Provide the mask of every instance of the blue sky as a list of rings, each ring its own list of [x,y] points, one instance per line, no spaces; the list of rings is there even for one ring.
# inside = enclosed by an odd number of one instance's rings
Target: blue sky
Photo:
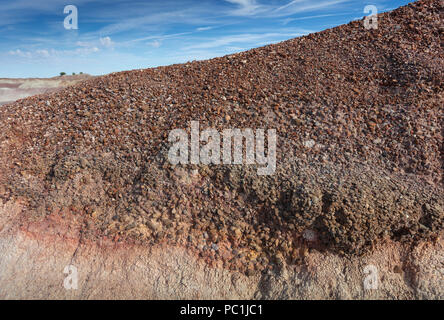
[[[118,71],[152,67],[215,57],[274,43],[343,24],[362,17],[365,5],[375,5],[381,13],[411,2],[403,0],[390,1],[382,0],[221,0],[141,0],[135,1],[113,0],[0,0],[0,77],[51,77],[63,73],[82,72],[97,75]],[[63,23],[67,14],[63,13],[65,5],[75,5],[78,10],[78,30],[66,30]]]

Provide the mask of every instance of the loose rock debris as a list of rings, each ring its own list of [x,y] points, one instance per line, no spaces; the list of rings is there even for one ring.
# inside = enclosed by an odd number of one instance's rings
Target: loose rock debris
[[[301,263],[309,250],[329,250],[344,255],[364,255],[377,242],[388,238],[413,244],[420,239],[433,240],[439,236],[444,227],[443,166],[443,2],[435,0],[423,0],[378,16],[378,30],[366,30],[360,20],[318,33],[224,57],[159,68],[121,72],[89,80],[54,93],[27,98],[0,108],[0,195],[3,201],[19,199],[25,203],[24,219],[41,220],[52,213],[62,216],[77,215],[83,218],[82,238],[91,240],[104,238],[146,245],[165,243],[189,247],[210,264],[253,274],[270,268]],[[274,175],[258,176],[254,166],[230,165],[171,165],[168,161],[168,134],[172,129],[189,127],[190,121],[199,121],[202,128],[269,128],[276,129],[278,134],[277,167]]]

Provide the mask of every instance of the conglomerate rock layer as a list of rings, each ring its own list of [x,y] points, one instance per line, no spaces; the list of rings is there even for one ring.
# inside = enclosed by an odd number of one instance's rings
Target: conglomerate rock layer
[[[159,68],[121,72],[89,80],[54,93],[27,98],[0,108],[0,196],[3,204],[18,201],[23,205],[19,221],[21,226],[48,221],[81,221],[80,241],[110,241],[145,246],[161,244],[188,248],[199,255],[205,263],[252,275],[287,264],[298,266],[311,251],[328,252],[350,257],[366,254],[380,241],[392,241],[414,246],[418,241],[437,241],[444,225],[443,168],[443,5],[442,1],[423,0],[378,16],[378,28],[368,30],[358,21],[314,34],[224,57]],[[168,136],[172,129],[189,129],[191,121],[199,121],[200,129],[213,128],[221,132],[228,128],[277,129],[276,170],[273,175],[259,176],[255,165],[172,165],[167,156],[170,145]]]

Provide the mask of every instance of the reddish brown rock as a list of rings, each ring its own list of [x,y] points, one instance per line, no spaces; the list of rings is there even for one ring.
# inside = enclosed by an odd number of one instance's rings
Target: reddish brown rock
[[[109,297],[200,298],[221,297],[300,298],[443,298],[442,276],[444,207],[443,186],[443,59],[441,23],[442,1],[423,0],[379,16],[379,29],[367,31],[359,21],[311,35],[225,57],[179,65],[116,73],[90,80],[55,93],[32,97],[0,107],[0,196],[2,203],[0,234],[3,255],[0,261],[0,295],[7,297]],[[192,120],[199,121],[202,128],[273,128],[278,132],[277,165],[275,175],[259,177],[254,166],[173,166],[167,161],[168,135],[173,128],[188,128]],[[71,262],[83,269],[82,291],[68,293],[58,285],[63,275],[56,272]],[[363,290],[363,268],[374,265],[381,275],[381,291]],[[181,276],[191,282],[183,290]],[[235,285],[230,282],[234,274],[239,275]],[[122,278],[130,280],[122,287]]]

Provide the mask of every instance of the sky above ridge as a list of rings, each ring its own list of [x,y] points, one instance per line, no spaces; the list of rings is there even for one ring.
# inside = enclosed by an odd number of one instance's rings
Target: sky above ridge
[[[358,0],[174,0],[140,0],[136,1],[116,0],[38,0],[0,0],[0,77],[53,77],[64,71],[68,74],[81,72],[97,75],[118,71],[153,67],[221,56],[293,38],[346,23],[363,17],[365,5],[375,5],[379,13],[394,9],[413,1],[397,0],[393,1],[379,0],[364,1]],[[77,7],[77,29],[74,22],[72,10],[63,11],[68,4]]]

